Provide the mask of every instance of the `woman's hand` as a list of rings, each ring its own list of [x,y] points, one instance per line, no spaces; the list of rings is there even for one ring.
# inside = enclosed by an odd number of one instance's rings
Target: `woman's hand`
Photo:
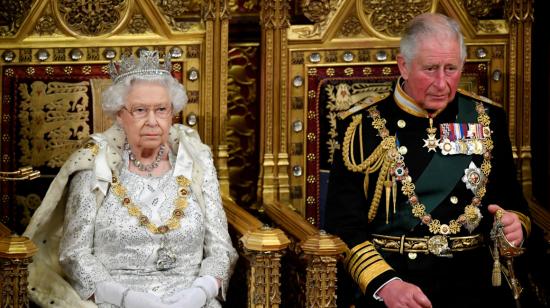
[[[500,222],[504,225],[503,231],[505,236],[507,240],[512,246],[519,247],[523,241],[523,232],[520,219],[518,217],[515,213],[506,211],[499,206],[495,204],[488,205],[488,211],[494,216],[498,210],[502,210],[503,214]]]
[[[207,275],[196,278],[191,287],[183,290],[169,297],[163,299],[163,302],[170,304],[170,307],[187,308],[195,308],[204,306],[207,301],[217,296],[220,284],[218,279],[212,276]]]
[[[153,307],[160,308],[170,307],[163,303],[160,298],[153,294],[149,293],[134,291],[114,281],[105,281],[97,284],[94,296],[95,303],[106,303],[121,307],[144,308],[149,308]]]
[[[386,306],[390,308],[406,307],[417,308],[431,308],[432,304],[419,287],[398,279],[388,283],[378,291],[378,296],[382,298]]]

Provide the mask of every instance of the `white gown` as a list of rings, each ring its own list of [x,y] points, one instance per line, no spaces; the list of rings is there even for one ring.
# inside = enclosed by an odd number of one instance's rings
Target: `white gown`
[[[189,287],[198,276],[210,275],[226,281],[237,256],[227,232],[227,223],[225,214],[222,208],[215,168],[210,157],[205,157],[202,163],[206,167],[202,186],[203,192],[193,192],[187,196],[188,204],[180,228],[170,231],[164,235],[153,234],[144,227],[139,225],[137,218],[131,216],[118,198],[109,191],[101,206],[97,208],[94,194],[90,189],[93,179],[93,174],[91,170],[80,171],[73,176],[68,194],[65,216],[64,230],[60,245],[60,263],[69,280],[82,299],[87,299],[94,293],[96,283],[111,279],[129,287],[133,290],[152,293],[162,298]],[[163,225],[171,216],[179,187],[170,171],[159,177],[147,177],[134,174],[123,167],[119,178],[123,186],[127,188],[129,197],[156,226]],[[165,270],[157,270],[157,253],[161,246],[170,251],[175,258],[172,268]],[[195,193],[203,193],[205,205],[204,211],[195,197]],[[207,307],[220,307],[219,302],[215,299],[207,303]],[[128,152],[123,154],[123,166],[128,166]]]

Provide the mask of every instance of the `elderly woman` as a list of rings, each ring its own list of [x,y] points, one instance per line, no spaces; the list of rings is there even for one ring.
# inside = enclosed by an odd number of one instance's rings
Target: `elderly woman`
[[[112,86],[105,91],[103,97],[103,110],[112,115],[116,123],[103,134],[95,134],[86,146],[72,155],[59,172],[25,234],[43,246],[30,269],[29,286],[31,298],[43,306],[71,306],[130,307],[220,307],[218,299],[223,299],[228,281],[237,256],[228,234],[226,218],[222,207],[216,174],[209,148],[201,143],[195,131],[182,125],[172,125],[172,116],[181,111],[187,100],[184,88],[171,76],[169,58],[160,66],[157,52],[144,51],[139,59],[125,58],[117,65],[111,65]],[[59,263],[54,259],[58,240]]]

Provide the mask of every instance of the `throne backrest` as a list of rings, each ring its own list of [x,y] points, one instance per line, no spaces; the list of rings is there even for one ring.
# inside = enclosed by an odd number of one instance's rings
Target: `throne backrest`
[[[411,7],[395,8],[396,12],[390,12],[368,1],[349,0],[338,2],[338,6],[326,13],[322,19],[312,19],[315,24],[310,26],[298,25],[291,26],[288,32],[288,43],[290,68],[287,75],[290,91],[290,103],[288,139],[290,143],[290,203],[312,224],[322,228],[324,221],[323,214],[324,198],[333,151],[340,146],[337,142],[337,113],[362,102],[365,98],[388,90],[399,75],[396,60],[399,49],[399,34],[406,22],[416,15],[426,12],[439,12],[453,17],[459,21],[466,39],[467,56],[460,87],[468,91],[488,97],[507,108],[506,101],[506,55],[508,34],[496,29],[492,39],[484,36],[481,27],[487,23],[464,12],[464,8],[451,6],[449,1],[424,1]],[[502,25],[503,20],[491,21],[496,25]],[[303,10],[316,9],[312,7]]]

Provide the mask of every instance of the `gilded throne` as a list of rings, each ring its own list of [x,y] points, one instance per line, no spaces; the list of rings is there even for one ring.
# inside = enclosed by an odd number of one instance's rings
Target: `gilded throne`
[[[335,138],[336,113],[351,108],[371,96],[383,94],[397,74],[395,64],[399,35],[404,23],[414,15],[429,11],[437,11],[452,16],[461,22],[468,42],[468,61],[463,86],[501,103],[510,115],[510,132],[518,165],[518,174],[528,195],[530,190],[530,127],[525,117],[530,111],[530,75],[518,76],[530,68],[529,51],[532,1],[429,1],[383,6],[376,1],[190,1],[122,0],[103,3],[39,0],[35,1],[11,1],[12,9],[2,17],[0,55],[2,106],[2,170],[14,170],[27,164],[39,170],[43,176],[35,181],[2,182],[2,222],[13,230],[2,229],[3,247],[20,247],[17,254],[1,253],[3,275],[1,305],[26,306],[25,269],[34,251],[31,245],[9,236],[12,232],[21,233],[55,173],[69,153],[80,146],[89,134],[107,128],[108,122],[97,107],[98,94],[106,84],[106,63],[125,54],[137,53],[143,48],[171,54],[174,64],[173,74],[187,87],[190,103],[177,120],[195,128],[214,152],[226,211],[245,270],[236,273],[233,294],[227,305],[270,306],[335,306],[336,266],[346,248],[339,239],[319,230],[323,225],[323,189]],[[548,230],[548,213],[536,204],[532,204],[535,221]],[[240,30],[248,36],[237,39]]]

